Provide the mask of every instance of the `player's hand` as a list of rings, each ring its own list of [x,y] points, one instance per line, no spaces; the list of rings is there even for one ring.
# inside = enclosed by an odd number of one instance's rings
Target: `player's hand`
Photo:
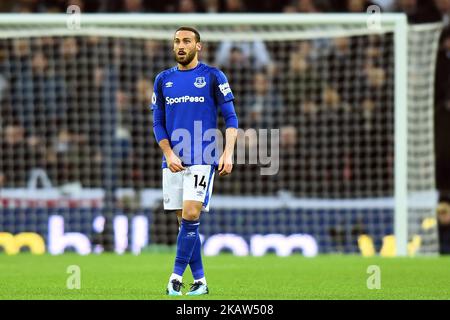
[[[226,154],[228,153],[223,153],[219,160],[219,164],[218,168],[219,172],[219,176],[225,176],[231,173],[233,166],[233,164],[232,155]]]
[[[185,168],[182,164],[182,161],[172,152],[170,155],[166,156],[167,165],[170,171],[174,173],[177,172],[181,172],[179,171],[185,170]]]

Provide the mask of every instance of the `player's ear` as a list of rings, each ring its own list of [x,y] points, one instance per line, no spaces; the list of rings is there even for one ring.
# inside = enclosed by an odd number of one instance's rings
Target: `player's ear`
[[[201,42],[197,42],[196,45],[197,51],[201,51],[202,47],[202,43]]]

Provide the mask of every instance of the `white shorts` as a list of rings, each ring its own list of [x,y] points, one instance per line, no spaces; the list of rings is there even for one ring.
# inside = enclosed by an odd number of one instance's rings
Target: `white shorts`
[[[167,168],[163,168],[163,184],[164,210],[178,210],[183,208],[183,201],[188,200],[198,201],[203,203],[203,211],[208,212],[212,191],[214,176],[214,171],[215,167],[211,165],[194,165],[186,167],[183,171],[173,173]]]

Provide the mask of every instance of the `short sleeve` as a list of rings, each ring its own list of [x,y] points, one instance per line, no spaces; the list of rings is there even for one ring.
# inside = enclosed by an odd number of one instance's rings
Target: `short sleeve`
[[[227,79],[225,75],[222,71],[216,69],[215,72],[215,76],[214,91],[215,99],[218,105],[221,105],[227,102],[234,100],[234,97],[231,88]]]
[[[158,109],[163,110],[164,108],[164,100],[161,87],[161,74],[160,74],[155,78],[154,87],[154,88],[152,96],[151,110]]]

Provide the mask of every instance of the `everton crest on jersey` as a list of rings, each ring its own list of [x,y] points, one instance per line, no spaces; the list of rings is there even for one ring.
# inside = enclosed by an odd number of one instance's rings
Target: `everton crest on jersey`
[[[197,77],[195,80],[194,85],[198,88],[203,88],[206,84],[205,77]]]

